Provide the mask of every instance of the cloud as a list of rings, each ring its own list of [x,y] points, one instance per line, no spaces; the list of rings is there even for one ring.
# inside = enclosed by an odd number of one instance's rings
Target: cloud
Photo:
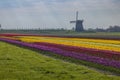
[[[80,19],[84,19],[85,20],[84,24],[86,28],[93,27],[93,28],[97,27],[102,26],[108,27],[109,25],[113,25],[117,24],[120,25],[119,21],[120,21],[120,1],[118,0],[4,0],[0,1],[0,10],[1,8],[0,15],[0,23],[7,29],[9,25],[10,26],[9,28],[15,28],[17,26],[21,28],[22,27],[38,28],[39,27],[41,28],[46,27],[51,28],[60,27],[67,28],[71,28],[75,25],[70,25],[69,22],[70,20],[74,20],[75,18],[75,11],[77,11],[78,10],[80,15]]]

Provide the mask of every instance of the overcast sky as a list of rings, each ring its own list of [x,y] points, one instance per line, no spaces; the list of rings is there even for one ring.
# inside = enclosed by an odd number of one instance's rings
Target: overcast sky
[[[84,21],[84,26],[86,29],[89,28],[95,28],[97,27],[102,28],[106,28],[110,26],[111,25],[120,25],[120,0],[0,0],[0,24],[2,24],[2,27],[5,28],[43,28],[65,28],[70,29],[75,26],[73,25],[75,24],[70,24],[69,21],[74,20],[75,20],[75,15],[76,11],[79,11],[79,19],[83,19]]]

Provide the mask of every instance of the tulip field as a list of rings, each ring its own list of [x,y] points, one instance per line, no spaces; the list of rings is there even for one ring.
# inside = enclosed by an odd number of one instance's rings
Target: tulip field
[[[93,67],[96,67],[102,70],[105,70],[119,74],[120,74],[120,40],[116,40],[108,39],[110,40],[104,39],[98,39],[90,38],[92,39],[84,38],[78,38],[72,37],[70,38],[66,37],[48,36],[30,35],[12,34],[8,35],[4,34],[1,34],[0,37],[0,41],[5,42],[16,45],[31,49],[39,51],[39,50],[42,51],[52,52],[54,54],[62,57],[67,58],[70,60],[73,60],[74,58],[75,62],[79,61],[77,62],[81,61],[81,64],[85,62],[85,65],[89,66],[96,65]]]

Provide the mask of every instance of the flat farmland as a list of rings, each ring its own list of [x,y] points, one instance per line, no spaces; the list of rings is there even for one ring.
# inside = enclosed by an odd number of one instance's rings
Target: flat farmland
[[[88,38],[68,37],[55,36],[47,35],[37,35],[31,34],[33,35],[19,34],[1,34],[0,37],[0,56],[1,63],[0,72],[0,78],[4,80],[4,79],[11,80],[15,79],[16,80],[33,80],[33,79],[37,80],[41,79],[42,80],[118,80],[120,79],[119,74],[120,76],[120,43],[119,39],[110,39]]]
[[[101,39],[99,38],[106,39],[119,39],[120,41],[120,32],[78,32],[66,30],[61,31],[63,30],[1,30],[0,32],[1,34],[8,33],[24,34],[31,35],[31,34],[34,35],[38,35],[51,36],[55,36],[66,37],[70,37],[85,38],[92,38]]]

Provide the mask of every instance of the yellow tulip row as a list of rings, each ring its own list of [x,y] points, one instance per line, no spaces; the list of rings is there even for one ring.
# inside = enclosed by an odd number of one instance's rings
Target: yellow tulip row
[[[79,42],[79,40],[83,41],[92,42],[100,43],[111,44],[119,44],[120,46],[120,41],[116,40],[108,40],[96,39],[81,39],[73,38],[73,40],[78,40]],[[71,38],[70,37],[70,39],[71,39]]]
[[[98,40],[94,39],[86,39],[72,38],[65,38],[51,37],[35,37],[28,36],[24,37],[19,37],[20,40],[26,42],[32,42],[30,43],[35,42],[45,42],[59,44],[72,46],[76,46],[81,47],[90,48],[102,50],[108,50],[120,52],[120,42],[119,41],[111,40],[104,40],[96,39]]]
[[[28,38],[35,38],[35,39],[37,38],[41,38],[50,39],[50,38],[58,40],[60,39],[61,40],[68,40],[81,41],[89,42],[100,43],[111,44],[115,44],[120,45],[120,41],[118,40],[109,40],[95,39],[91,39],[77,38],[65,38],[51,37],[34,37],[28,36]]]

